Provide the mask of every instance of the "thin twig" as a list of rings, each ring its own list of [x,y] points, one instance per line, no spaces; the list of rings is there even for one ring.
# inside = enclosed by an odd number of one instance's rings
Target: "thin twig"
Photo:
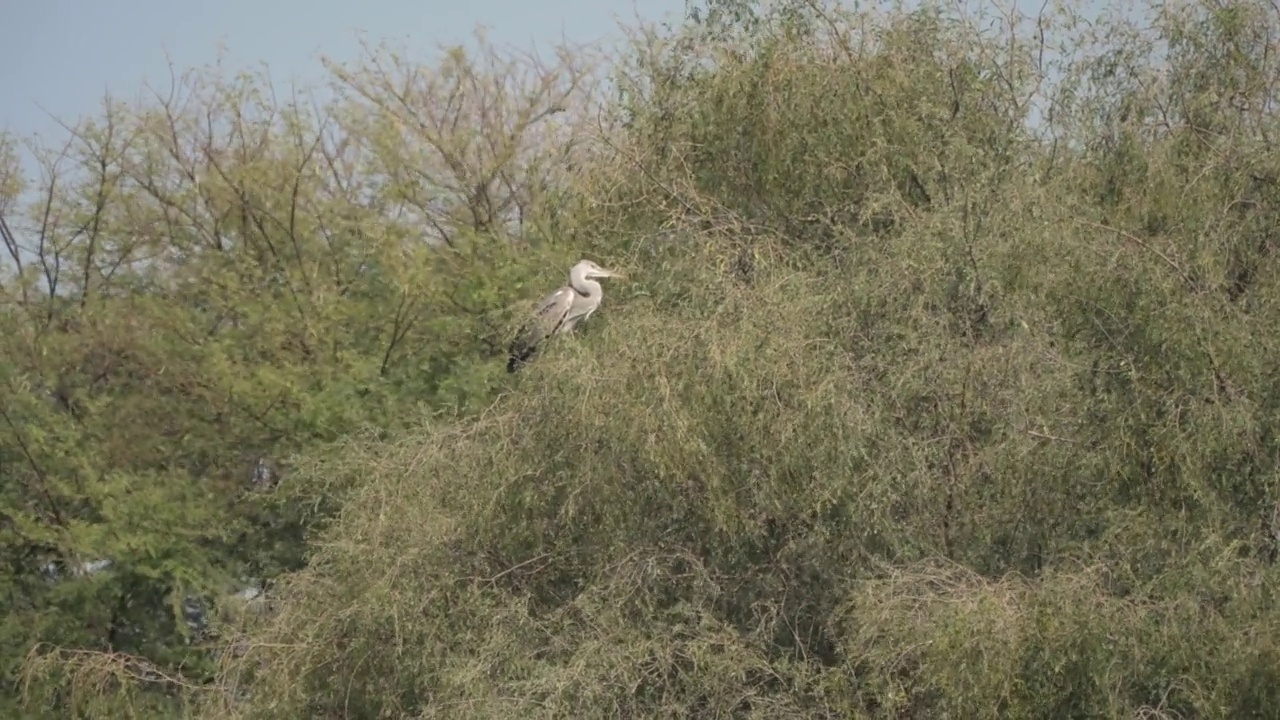
[[[1167,255],[1152,246],[1146,241],[1124,230],[1096,222],[1084,220],[1076,220],[1078,224],[1115,233],[1123,238],[1156,255],[1172,268],[1193,292],[1199,290],[1197,283],[1186,273],[1180,265]]]

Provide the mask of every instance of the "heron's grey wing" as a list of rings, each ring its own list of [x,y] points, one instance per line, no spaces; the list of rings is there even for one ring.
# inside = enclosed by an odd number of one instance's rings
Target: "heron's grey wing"
[[[525,332],[524,342],[530,346],[555,333],[568,315],[573,304],[576,294],[570,286],[564,286],[544,297],[534,315],[533,321],[529,325]]]
[[[559,328],[567,314],[575,294],[570,287],[565,286],[544,297],[531,319],[521,330],[509,349],[508,371],[512,372],[531,357],[540,342]]]

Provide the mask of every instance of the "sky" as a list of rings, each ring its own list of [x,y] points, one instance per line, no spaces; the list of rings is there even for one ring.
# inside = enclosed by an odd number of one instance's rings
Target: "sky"
[[[575,44],[620,39],[620,24],[634,27],[637,17],[650,22],[682,19],[687,0],[277,0],[0,0],[4,39],[0,43],[0,128],[25,137],[38,132],[45,144],[67,138],[59,120],[71,125],[85,115],[98,115],[105,93],[125,102],[144,97],[144,82],[167,91],[174,75],[215,62],[221,49],[226,70],[267,66],[273,82],[287,87],[290,81],[319,90],[327,78],[320,56],[352,63],[362,57],[361,34],[367,41],[420,50],[427,61],[438,43],[469,43],[478,25],[487,26],[489,38],[497,44],[548,49],[563,38]],[[1045,0],[1013,0],[1025,12],[1036,14]],[[1092,10],[1109,5],[1101,0],[1080,0]]]
[[[73,124],[79,116],[96,113],[106,91],[122,99],[136,98],[145,80],[160,88],[168,88],[171,60],[177,73],[214,62],[222,45],[229,67],[254,67],[265,62],[274,81],[319,84],[325,75],[320,63],[321,54],[343,62],[360,58],[360,31],[372,42],[406,43],[430,52],[436,42],[467,43],[481,23],[494,43],[549,49],[563,37],[574,43],[601,41],[620,35],[619,22],[632,26],[637,15],[647,21],[677,20],[684,14],[685,0],[283,0],[0,0],[5,39],[0,44],[0,126],[24,136],[34,132],[60,139],[64,135],[54,116]]]

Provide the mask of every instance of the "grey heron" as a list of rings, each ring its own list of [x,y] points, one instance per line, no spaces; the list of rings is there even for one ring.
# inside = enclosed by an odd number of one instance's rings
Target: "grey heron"
[[[602,286],[595,278],[623,278],[623,273],[605,269],[591,260],[582,259],[569,272],[569,283],[543,298],[529,323],[522,328],[519,335],[511,344],[507,369],[509,373],[515,372],[531,358],[541,341],[552,335],[571,333],[577,324],[589,317],[602,303]]]

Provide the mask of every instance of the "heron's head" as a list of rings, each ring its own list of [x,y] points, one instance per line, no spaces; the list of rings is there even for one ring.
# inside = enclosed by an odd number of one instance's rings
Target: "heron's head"
[[[583,259],[574,268],[573,272],[581,277],[585,279],[604,278],[625,278],[624,274],[620,272],[610,270],[603,268],[593,261]]]

